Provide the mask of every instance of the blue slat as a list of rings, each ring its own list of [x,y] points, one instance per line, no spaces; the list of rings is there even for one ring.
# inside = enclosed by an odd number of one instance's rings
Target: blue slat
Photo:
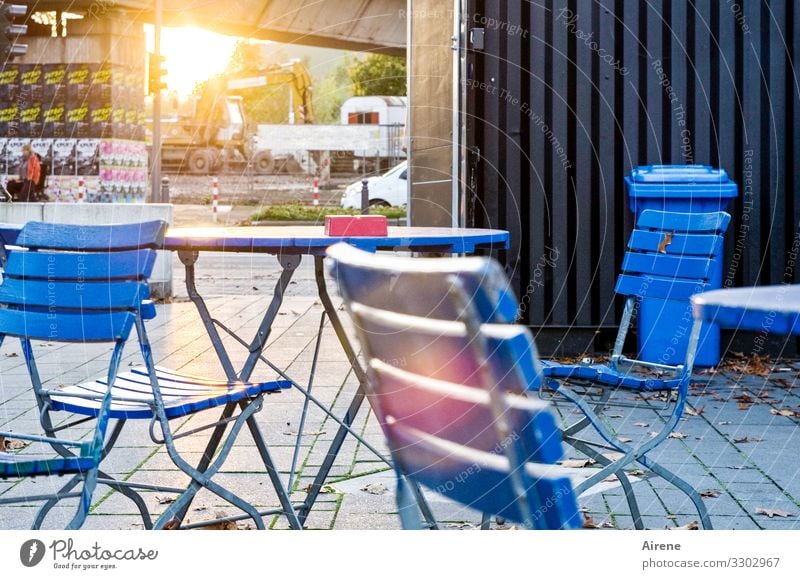
[[[29,222],[22,229],[15,243],[20,246],[29,248],[92,251],[107,251],[146,248],[158,248],[162,247],[167,225],[164,221],[158,220],[143,223],[106,225],[72,225],[36,222]]]
[[[622,267],[622,273],[639,273],[698,280],[708,280],[712,273],[713,260],[709,258],[692,257],[653,253],[644,253],[626,252]]]
[[[618,294],[640,298],[649,297],[673,300],[688,300],[692,295],[705,291],[709,288],[708,283],[660,278],[648,276],[619,275],[615,290]]]
[[[39,277],[51,280],[67,279],[76,280],[142,279],[151,275],[157,253],[151,249],[122,251],[111,254],[95,254],[10,250],[8,260],[4,272],[6,276],[21,277]]]
[[[50,282],[43,280],[24,280],[16,278],[4,279],[0,289],[0,304],[5,304],[48,308],[50,313],[58,310],[78,308],[85,310],[109,310],[132,309],[138,307],[143,300],[149,297],[148,283],[128,281],[104,283],[90,282]]]
[[[291,383],[283,380],[257,383],[251,383],[211,381],[174,373],[158,367],[157,374],[167,417],[171,419],[245,399],[263,393],[276,392],[291,387]],[[148,374],[143,366],[128,372],[119,374],[114,384],[113,393],[118,398],[122,397],[141,401],[129,401],[113,400],[109,416],[113,419],[147,419],[153,416],[151,405],[153,397]],[[58,395],[52,397],[54,410],[61,410],[96,417],[101,401]],[[107,382],[102,379],[62,389],[63,393],[103,396],[107,388]]]
[[[725,233],[732,217],[727,212],[692,213],[683,213],[665,212],[653,210],[645,210],[640,215],[637,221],[637,228],[644,229],[651,229],[687,233]]]
[[[454,449],[445,442],[395,423],[387,427],[386,432],[400,468],[422,484],[458,502],[480,511],[494,514],[516,522],[523,522],[530,518],[535,529],[562,529],[579,528],[582,523],[569,478],[552,473],[548,476],[540,475],[527,469],[525,473],[519,473],[526,483],[526,493],[532,513],[522,512],[509,472],[508,466],[501,454],[471,452],[467,449]],[[532,505],[543,505],[539,510]]]
[[[63,474],[85,472],[94,467],[97,461],[92,457],[81,457],[33,458],[29,456],[12,454],[3,456],[0,452],[0,478],[16,478],[32,476],[46,476],[56,474]]]
[[[128,312],[102,313],[48,313],[6,309],[0,309],[0,334],[50,341],[108,341],[120,339],[127,339],[135,319],[134,314]]]
[[[723,237],[718,235],[704,234],[693,234],[689,235],[679,234],[673,234],[669,232],[661,232],[634,230],[631,235],[628,248],[632,250],[659,252],[663,248],[666,254],[696,256],[715,256],[721,253],[723,245]],[[672,239],[665,238],[668,234]]]

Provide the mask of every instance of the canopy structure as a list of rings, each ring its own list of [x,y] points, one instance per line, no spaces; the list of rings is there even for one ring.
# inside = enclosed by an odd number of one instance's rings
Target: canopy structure
[[[404,56],[407,35],[406,28],[406,0],[192,0],[163,0],[163,25],[173,27],[191,25],[225,34],[250,38],[349,50],[377,52]],[[90,14],[101,17],[103,13],[113,9],[130,10],[137,18],[153,23],[155,2],[136,0],[75,0],[68,2],[20,0],[38,10],[59,10]]]

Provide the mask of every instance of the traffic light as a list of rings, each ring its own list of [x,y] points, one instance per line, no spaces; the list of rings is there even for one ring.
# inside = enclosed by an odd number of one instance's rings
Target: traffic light
[[[148,94],[152,95],[167,88],[165,78],[167,71],[164,65],[166,58],[163,56],[152,53],[148,53]]]
[[[27,45],[18,43],[19,36],[23,35],[27,33],[27,25],[14,24],[14,18],[24,18],[27,13],[27,9],[26,5],[12,4],[0,0],[0,65],[13,58],[25,55],[27,51]]]

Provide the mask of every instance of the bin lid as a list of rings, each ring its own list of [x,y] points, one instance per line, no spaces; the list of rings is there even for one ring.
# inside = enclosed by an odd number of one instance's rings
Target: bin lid
[[[648,165],[635,168],[631,171],[630,177],[633,182],[638,183],[658,184],[663,183],[676,183],[689,184],[693,183],[712,184],[722,184],[730,181],[725,169],[718,169],[705,165]]]

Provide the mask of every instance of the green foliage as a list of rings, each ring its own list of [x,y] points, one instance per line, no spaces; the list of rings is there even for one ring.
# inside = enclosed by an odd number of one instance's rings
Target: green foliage
[[[354,96],[354,88],[349,75],[350,64],[349,59],[329,73],[319,82],[314,84],[313,103],[316,118],[315,122],[321,124],[339,124],[341,107],[345,100]]]
[[[251,221],[306,221],[324,223],[325,215],[358,215],[359,211],[337,207],[316,207],[304,205],[297,203],[284,204],[264,207],[251,215]],[[402,207],[379,207],[370,209],[370,214],[377,215],[383,215],[391,219],[402,218],[406,217],[406,209]]]
[[[405,96],[407,92],[407,76],[406,59],[402,57],[397,57],[378,54],[370,54],[364,59],[355,61],[350,67],[348,71],[353,84],[355,96]]]

